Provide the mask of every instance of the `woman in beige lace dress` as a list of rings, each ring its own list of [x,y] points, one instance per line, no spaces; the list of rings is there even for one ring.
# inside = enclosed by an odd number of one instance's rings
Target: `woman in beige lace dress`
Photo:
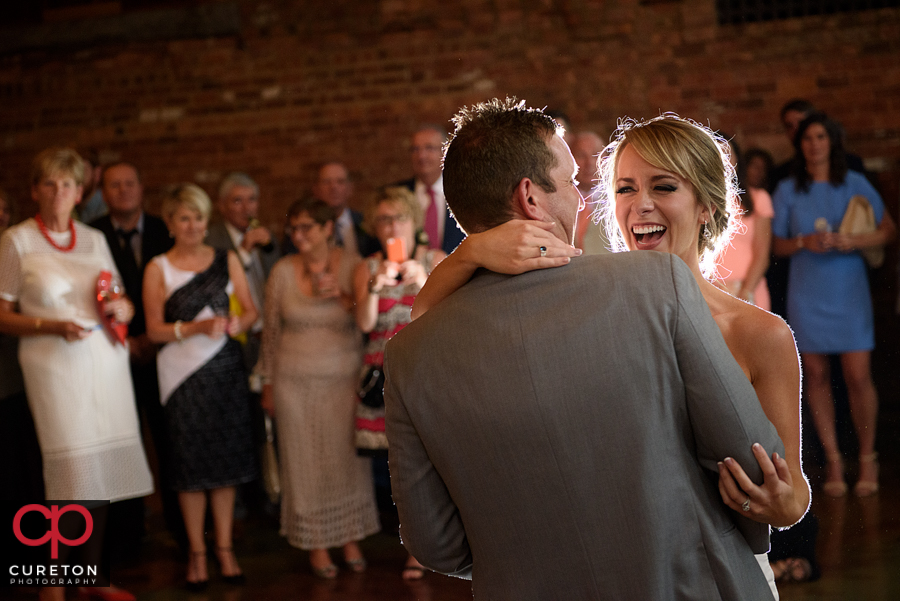
[[[263,407],[277,419],[283,490],[281,532],[293,546],[310,551],[310,565],[319,577],[332,579],[338,574],[327,548],[342,546],[344,559],[353,572],[362,572],[367,565],[356,542],[380,530],[372,485],[370,459],[357,457],[354,441],[354,413],[357,400],[356,387],[362,359],[361,335],[353,320],[351,290],[353,270],[359,257],[331,245],[336,216],[334,210],[319,200],[295,202],[287,212],[291,238],[300,253],[281,259],[273,268],[267,286],[261,369],[265,382],[262,399]]]

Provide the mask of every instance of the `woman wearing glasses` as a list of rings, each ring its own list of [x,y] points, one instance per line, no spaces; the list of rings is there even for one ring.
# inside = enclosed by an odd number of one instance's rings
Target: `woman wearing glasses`
[[[372,374],[371,381],[361,383],[373,391],[357,408],[356,444],[361,453],[372,455],[383,465],[386,461],[387,443],[384,428],[383,380],[378,377],[383,367],[384,350],[388,340],[409,323],[412,304],[434,266],[445,256],[442,251],[429,249],[427,244],[421,243],[422,210],[412,192],[403,187],[389,187],[379,190],[365,213],[365,224],[378,241],[382,250],[370,256],[356,267],[354,284],[356,307],[356,320],[360,329],[369,335],[363,360],[368,373]],[[407,580],[419,579],[425,574],[420,563],[410,556],[403,571],[403,578]],[[387,478],[376,478],[376,485]]]
[[[372,485],[370,459],[358,457],[354,445],[354,417],[357,381],[361,363],[361,337],[353,318],[352,277],[359,257],[332,245],[336,211],[320,200],[308,199],[296,202],[287,210],[288,230],[298,253],[284,258],[275,265],[267,283],[261,364],[257,367],[264,379],[262,402],[264,409],[276,418],[282,481],[281,532],[293,546],[310,551],[309,561],[316,576],[333,580],[339,572],[327,549],[341,546],[344,560],[352,572],[362,572],[367,565],[356,542],[380,530]]]

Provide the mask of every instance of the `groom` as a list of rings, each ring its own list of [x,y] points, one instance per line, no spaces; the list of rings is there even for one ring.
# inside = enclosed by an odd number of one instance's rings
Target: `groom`
[[[687,266],[674,255],[652,252],[574,258],[568,266],[510,277],[480,270],[470,282],[398,334],[387,346],[385,391],[392,486],[404,542],[413,556],[436,571],[471,579],[475,599],[772,599],[754,554],[768,550],[768,526],[744,521],[739,532],[734,513],[722,503],[717,488],[716,462],[733,456],[757,483],[762,476],[750,447],[756,442],[782,454],[782,443],[760,408],[752,387],[729,352]],[[553,222],[557,236],[570,245],[581,200],[574,179],[577,167],[552,118],[510,100],[496,100],[461,110],[444,161],[444,191],[457,220],[468,233],[481,231],[515,218]]]

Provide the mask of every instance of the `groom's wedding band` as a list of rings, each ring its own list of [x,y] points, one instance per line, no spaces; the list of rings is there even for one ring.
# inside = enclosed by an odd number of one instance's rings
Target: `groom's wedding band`
[[[744,512],[749,512],[750,510],[750,498],[748,497],[741,507]]]
[[[541,246],[539,247],[540,257],[542,257],[542,258],[547,256],[547,247],[545,246]]]

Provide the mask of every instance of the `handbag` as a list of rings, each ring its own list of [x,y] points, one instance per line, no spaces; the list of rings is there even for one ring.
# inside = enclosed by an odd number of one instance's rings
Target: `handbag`
[[[873,209],[867,198],[861,195],[854,195],[850,200],[838,230],[842,234],[864,234],[874,232],[877,228]],[[878,268],[884,263],[884,246],[877,246],[858,250],[871,268]]]
[[[272,420],[269,415],[265,415],[264,418],[266,437],[261,456],[261,468],[263,480],[263,486],[266,494],[271,502],[276,505],[279,502],[281,494],[281,487],[279,469],[275,446]]]
[[[384,401],[383,392],[385,381],[384,373],[380,367],[369,366],[364,368],[358,386],[357,393],[361,403],[366,406],[374,408],[378,408],[384,406]]]

